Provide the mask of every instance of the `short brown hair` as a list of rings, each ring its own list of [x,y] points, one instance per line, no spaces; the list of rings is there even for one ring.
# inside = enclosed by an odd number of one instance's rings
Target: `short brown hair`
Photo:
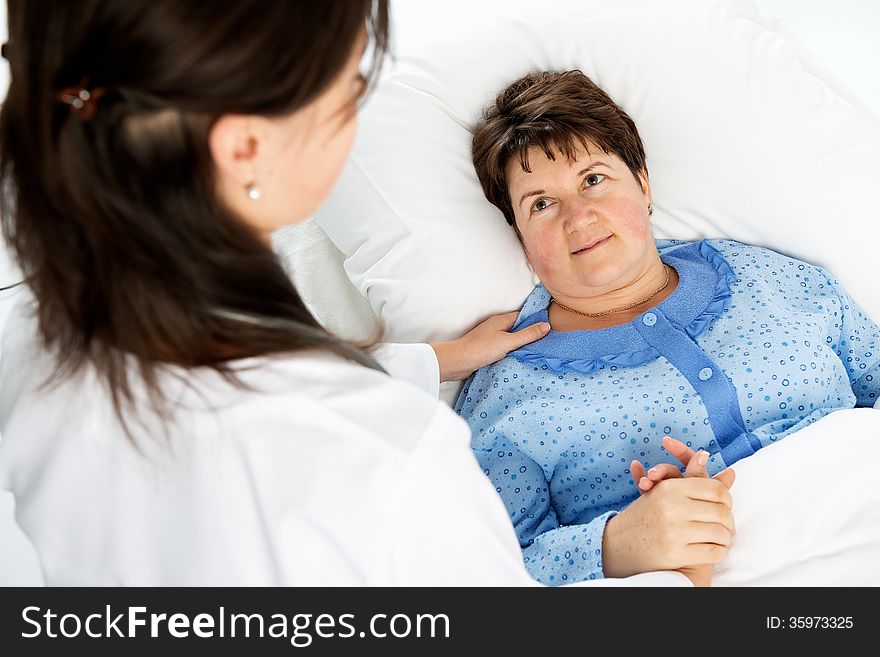
[[[601,89],[579,70],[572,71],[531,73],[515,81],[497,95],[496,99],[484,112],[476,127],[472,144],[473,163],[487,199],[502,211],[509,224],[515,226],[513,209],[509,194],[505,169],[511,157],[518,155],[524,171],[529,172],[528,150],[539,146],[550,159],[555,159],[554,150],[573,160],[579,147],[587,148],[590,142],[621,159],[637,179],[642,172],[647,176],[644,148],[633,120]]]

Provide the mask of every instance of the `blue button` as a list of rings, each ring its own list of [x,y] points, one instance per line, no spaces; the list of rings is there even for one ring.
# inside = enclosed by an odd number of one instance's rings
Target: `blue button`
[[[647,326],[652,326],[656,324],[657,318],[655,314],[648,312],[643,317],[642,322]]]
[[[698,377],[701,381],[705,381],[709,379],[713,376],[713,371],[710,367],[705,367],[698,372]]]

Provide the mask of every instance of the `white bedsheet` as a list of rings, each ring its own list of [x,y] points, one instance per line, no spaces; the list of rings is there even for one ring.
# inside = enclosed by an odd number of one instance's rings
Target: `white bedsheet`
[[[835,412],[806,428],[734,465],[737,478],[732,490],[736,531],[728,560],[716,567],[713,585],[718,586],[880,586],[880,487],[873,475],[880,458],[880,410],[862,408]]]

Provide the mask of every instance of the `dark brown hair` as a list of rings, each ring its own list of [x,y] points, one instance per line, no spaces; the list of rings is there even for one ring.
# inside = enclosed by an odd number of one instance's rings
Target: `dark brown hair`
[[[236,381],[227,363],[230,359],[318,348],[376,367],[369,355],[327,333],[314,320],[268,245],[219,200],[208,138],[213,122],[226,113],[285,115],[307,104],[328,87],[345,65],[362,30],[367,25],[374,53],[372,78],[386,50],[388,30],[387,0],[82,0],[9,0],[9,43],[5,51],[11,66],[11,86],[0,116],[0,205],[4,234],[37,300],[40,339],[58,356],[58,377],[91,364],[108,385],[118,414],[133,399],[128,361],[132,358],[154,402],[163,400],[156,375],[165,362],[186,367],[207,366]],[[59,92],[84,82],[103,93],[87,115],[58,100]]]
[[[529,74],[515,81],[497,95],[496,99],[484,112],[475,129],[472,145],[473,162],[485,195],[490,202],[501,210],[510,225],[516,226],[506,175],[506,168],[511,158],[517,156],[524,171],[529,172],[528,150],[533,147],[541,148],[549,159],[555,159],[557,151],[570,160],[574,160],[579,149],[594,144],[606,153],[620,157],[638,181],[642,172],[647,176],[644,148],[634,122],[608,95],[578,69],[564,72],[543,72]]]

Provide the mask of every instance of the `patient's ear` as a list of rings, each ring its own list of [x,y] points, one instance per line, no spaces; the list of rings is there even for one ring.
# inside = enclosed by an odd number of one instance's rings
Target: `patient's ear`
[[[228,114],[220,117],[211,128],[208,139],[211,156],[221,184],[243,187],[254,179],[257,158],[259,154],[262,139],[261,124],[258,118],[250,115]]]
[[[647,172],[644,168],[642,170],[637,178],[637,179],[646,198],[647,205],[651,205],[652,201],[652,194]]]

